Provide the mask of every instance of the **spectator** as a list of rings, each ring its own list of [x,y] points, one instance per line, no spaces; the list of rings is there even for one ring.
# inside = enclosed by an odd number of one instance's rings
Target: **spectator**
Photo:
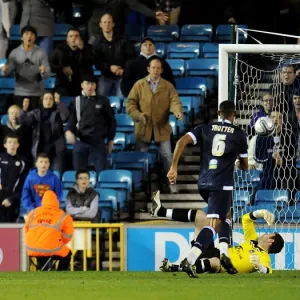
[[[180,4],[181,6],[181,0],[168,0],[170,1],[162,0],[156,0],[156,7],[158,11],[160,11],[164,12],[168,16],[168,20],[167,22],[161,19],[162,20],[158,20],[159,24],[162,25],[166,25],[164,24],[171,25],[177,25],[179,19],[180,13],[180,8],[181,10]]]
[[[120,89],[121,79],[123,75],[125,63],[136,56],[136,53],[134,47],[128,39],[124,36],[119,36],[114,34],[114,24],[112,16],[110,14],[106,14],[101,17],[99,25],[102,30],[102,32],[97,40],[93,44],[93,49],[95,64],[96,68],[102,72],[102,75],[99,80],[97,94],[104,96],[115,96],[123,97]]]
[[[87,167],[90,162],[94,165],[96,172],[99,173],[106,168],[107,154],[111,152],[113,148],[113,139],[115,135],[116,127],[116,122],[113,111],[107,98],[103,96],[96,96],[96,81],[93,75],[84,75],[83,80],[81,85],[82,89],[82,95],[76,97],[70,104],[70,116],[67,127],[66,136],[67,139],[70,144],[74,145],[73,154],[73,165],[76,170]],[[108,150],[106,149],[105,142],[106,137],[108,142]]]
[[[118,34],[124,34],[124,24],[126,24],[125,17],[127,11],[129,11],[128,9],[139,12],[144,15],[148,17],[152,17],[161,20],[167,21],[168,17],[164,13],[160,11],[156,12],[150,9],[146,6],[137,0],[91,0],[94,5],[91,18],[89,22],[89,36],[92,40],[98,37],[101,32],[99,29],[99,20],[104,14],[108,13],[112,15],[116,24],[115,29]]]
[[[149,37],[144,37],[141,42],[141,50],[140,55],[136,59],[128,61],[126,64],[121,85],[122,92],[125,97],[127,97],[136,81],[145,77],[148,75],[148,71],[147,71],[149,59],[153,57],[158,55],[156,52],[155,45],[153,39]],[[169,81],[171,83],[176,87],[171,67],[169,65],[165,60],[161,59],[163,66],[163,71],[161,75],[162,78]]]
[[[298,121],[299,128],[300,126],[300,94],[298,93],[295,95],[294,93],[293,97],[293,101],[297,117]],[[300,134],[298,134],[298,140],[297,157],[297,165],[300,164]]]
[[[290,136],[288,133],[288,128],[283,128],[283,118],[282,113],[273,110],[271,117],[275,124],[275,131],[273,135],[266,137],[258,136],[256,140],[255,159],[258,163],[263,163],[263,173],[260,182],[260,189],[289,189],[292,193],[295,188],[295,181],[297,174],[295,164],[296,166],[296,159],[295,144],[291,144]]]
[[[250,119],[250,123],[248,127],[248,135],[250,136],[254,136],[255,134],[254,126],[257,120],[262,117],[269,116],[270,116],[274,106],[274,97],[269,93],[268,93],[263,96],[263,100],[262,107],[261,105],[259,111],[253,114]]]
[[[50,164],[50,160],[49,156],[45,153],[39,153],[36,159],[36,168],[32,169],[29,173],[25,181],[24,187],[23,187],[21,203],[22,207],[28,212],[35,208],[41,206],[41,202],[44,195],[46,191],[51,190],[55,192],[59,200],[61,201],[62,197],[63,186],[61,182],[58,178],[49,168]]]
[[[135,138],[137,142],[137,149],[140,151],[147,152],[152,139],[158,145],[164,168],[165,173],[167,174],[171,166],[172,160],[172,153],[170,139],[172,131],[171,125],[169,123],[169,111],[172,111],[177,119],[181,120],[183,116],[182,111],[182,106],[178,95],[173,85],[169,82],[161,77],[163,61],[158,57],[154,57],[149,60],[149,64],[148,68],[149,76],[136,82],[133,87],[126,101],[126,111],[135,122]],[[169,185],[170,193],[178,193],[176,185]]]
[[[20,0],[22,7],[22,14],[20,27],[22,28],[26,26],[32,26],[37,29],[36,37],[38,37],[38,42],[41,48],[43,48],[48,55],[52,52],[53,46],[52,36],[54,35],[55,27],[55,23],[54,10],[48,3],[48,1],[42,0]]]
[[[69,190],[67,197],[65,201],[66,207],[66,212],[72,216],[73,220],[81,220],[92,221],[95,219],[98,212],[98,206],[99,198],[98,194],[90,185],[90,175],[88,169],[79,169],[76,173],[76,183],[73,188]]]
[[[32,126],[32,146],[31,151],[34,161],[37,157],[38,153],[44,152],[48,155],[51,162],[51,168],[59,171],[61,175],[64,170],[64,163],[65,143],[63,127],[63,121],[59,109],[63,107],[64,103],[59,103],[58,108],[54,102],[54,95],[47,91],[42,98],[42,107],[38,109],[28,112],[28,106],[25,102],[19,118],[20,124],[26,126]]]
[[[50,65],[52,72],[56,73],[56,79],[55,88],[56,92],[63,96],[75,96],[79,95],[81,91],[80,86],[81,81],[80,78],[81,74],[89,73],[93,74],[93,59],[92,48],[89,44],[85,44],[81,37],[80,31],[74,28],[68,29],[66,42],[58,46],[54,51],[50,59]]]
[[[66,214],[63,210],[59,209],[59,202],[56,195],[53,191],[46,191],[43,197],[41,206],[30,212],[26,221],[24,229],[25,231],[25,241],[27,253],[29,257],[37,257],[37,264],[40,270],[44,266],[51,257],[59,261],[57,271],[67,271],[70,263],[71,252],[67,245],[71,240],[74,232],[73,221],[70,215]]]
[[[5,58],[6,58],[6,53],[8,48],[8,44],[10,35],[10,30],[14,23],[15,17],[16,17],[18,8],[17,7],[17,1],[15,0],[6,1],[4,0],[0,0],[0,59]]]
[[[19,47],[15,48],[9,55],[7,64],[2,67],[2,71],[7,75],[11,74],[14,69],[16,75],[15,96],[15,104],[22,108],[24,98],[30,98],[30,105],[32,109],[39,107],[39,100],[44,91],[43,79],[49,78],[50,70],[46,53],[39,46],[35,45],[36,36],[37,34],[35,28],[31,26],[25,26],[21,31],[22,43]]]
[[[17,135],[11,133],[4,137],[4,146],[6,149],[6,153],[0,153],[0,203],[1,201],[0,209],[0,223],[12,223],[16,222],[19,214],[20,208],[20,202],[22,187],[24,183],[25,177],[25,161],[17,152],[19,146],[18,137]]]

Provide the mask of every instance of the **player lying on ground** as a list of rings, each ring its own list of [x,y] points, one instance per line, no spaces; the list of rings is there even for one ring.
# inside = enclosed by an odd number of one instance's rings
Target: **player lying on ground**
[[[284,245],[284,241],[281,235],[275,232],[270,234],[265,234],[259,237],[257,235],[255,228],[254,221],[258,218],[264,218],[269,225],[273,224],[274,220],[274,215],[269,211],[262,209],[244,215],[242,221],[245,241],[239,245],[228,249],[229,257],[233,265],[238,273],[251,273],[257,271],[263,273],[272,273],[271,263],[269,254],[275,253],[279,253],[282,249]],[[196,261],[194,266],[196,273],[204,273],[208,272],[213,273],[225,272],[220,263],[220,250],[213,244],[204,251]],[[172,272],[183,271],[180,265],[171,264],[167,258],[165,258],[160,269],[165,272]],[[195,221],[197,224],[197,218],[200,217],[198,224],[203,222],[202,218],[203,218],[202,214],[197,215],[193,212],[197,216]],[[161,205],[160,210],[165,208]],[[173,212],[177,213],[175,208]],[[196,229],[201,231],[201,228]]]

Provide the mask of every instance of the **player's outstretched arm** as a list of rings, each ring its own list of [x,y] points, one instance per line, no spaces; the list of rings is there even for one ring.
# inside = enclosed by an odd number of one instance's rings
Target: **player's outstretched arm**
[[[264,219],[269,226],[273,224],[274,222],[274,218],[275,220],[273,213],[272,213],[265,209],[260,209],[262,210],[257,210],[253,212],[253,216],[256,218],[264,218]]]
[[[194,143],[193,142],[192,138],[189,134],[185,134],[184,136],[177,141],[173,156],[172,164],[167,176],[171,184],[176,184],[177,174],[178,163],[181,156],[186,146],[186,145]]]

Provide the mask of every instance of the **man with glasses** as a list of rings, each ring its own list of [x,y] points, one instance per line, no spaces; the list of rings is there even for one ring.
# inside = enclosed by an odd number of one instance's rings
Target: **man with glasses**
[[[73,220],[79,220],[92,221],[96,218],[98,211],[98,205],[99,197],[97,193],[90,185],[90,177],[88,169],[81,169],[76,172],[76,183],[73,188],[69,190],[67,197],[65,201],[66,207],[66,212],[72,216]]]

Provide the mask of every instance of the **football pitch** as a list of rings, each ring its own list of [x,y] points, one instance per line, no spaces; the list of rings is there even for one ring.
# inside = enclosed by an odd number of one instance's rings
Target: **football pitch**
[[[197,279],[191,279],[184,273],[177,273],[176,276],[172,273],[150,272],[72,272],[61,272],[1,273],[0,278],[1,300],[21,300],[25,299],[32,300],[75,300],[79,299],[86,300],[92,299],[97,300],[101,299],[116,300],[144,300],[167,299],[172,300],[215,299],[220,300],[241,299],[245,300],[290,299],[300,299],[300,271],[275,271],[273,275],[253,274],[231,276],[226,274],[203,274]]]

